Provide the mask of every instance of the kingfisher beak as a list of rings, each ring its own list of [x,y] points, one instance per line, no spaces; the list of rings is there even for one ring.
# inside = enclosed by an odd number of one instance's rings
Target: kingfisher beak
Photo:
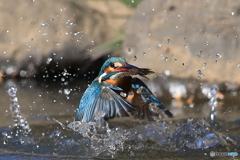
[[[126,63],[124,66],[116,68],[115,71],[126,72],[128,72],[132,75],[139,75],[145,77],[145,75],[151,74],[154,73],[154,72],[147,68],[140,68],[130,64]]]
[[[132,70],[140,70],[142,69],[135,66],[131,65],[127,63],[124,65],[124,66],[116,68],[115,71],[121,71],[126,72]]]

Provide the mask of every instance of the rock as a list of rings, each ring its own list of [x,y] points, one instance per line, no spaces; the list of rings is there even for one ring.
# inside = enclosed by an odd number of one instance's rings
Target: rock
[[[171,0],[167,1],[161,0],[144,0],[135,11],[126,28],[126,35],[124,43],[124,54],[127,58],[128,62],[141,67],[148,67],[159,73],[168,70],[171,75],[180,78],[197,78],[211,82],[224,82],[239,83],[240,75],[239,73],[240,69],[240,47],[239,42],[240,24],[238,21],[240,14],[239,2],[235,1],[220,1],[216,0],[208,1],[197,1],[185,0],[177,1]]]
[[[6,71],[9,66],[16,66],[18,73],[23,77],[30,77],[40,72],[45,73],[52,73],[57,71],[55,70],[74,69],[78,72],[82,70],[84,65],[86,69],[86,60],[94,61],[103,55],[99,54],[93,55],[91,52],[92,48],[116,36],[124,30],[125,21],[131,14],[133,10],[118,1],[65,1],[43,0],[25,0],[21,1],[9,0],[9,1],[0,1],[0,20],[1,28],[0,32],[1,36],[0,50],[1,48],[0,58],[1,70]]]

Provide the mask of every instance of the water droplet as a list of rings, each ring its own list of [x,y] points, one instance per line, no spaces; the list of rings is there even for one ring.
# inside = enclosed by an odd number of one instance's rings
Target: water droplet
[[[164,70],[164,72],[163,72],[166,76],[170,76],[171,74],[172,73],[168,70]]]
[[[202,69],[204,69],[207,65],[207,63],[203,63],[203,65]]]
[[[219,60],[222,56],[218,53],[216,55],[217,60],[218,58]]]
[[[159,44],[158,43],[158,47],[161,47],[163,45]]]
[[[234,15],[234,12],[232,10],[231,15]]]
[[[9,30],[6,30],[6,33],[9,33]]]
[[[69,95],[70,94],[72,90],[70,89],[64,89],[64,93],[65,95]]]
[[[163,57],[164,61],[168,61],[168,57]]]
[[[134,61],[136,61],[137,60],[137,56],[135,55],[134,57]]]
[[[240,68],[240,64],[238,64],[237,67]]]
[[[177,62],[177,59],[174,59],[174,62]]]
[[[120,94],[122,97],[126,97],[128,95],[126,93],[122,92],[120,92]]]
[[[74,36],[78,35],[79,33],[80,35],[80,32],[76,32],[75,34],[74,32]]]
[[[62,94],[62,90],[59,90],[58,93]]]
[[[44,24],[43,22],[41,25],[41,27],[46,28],[48,28],[50,25],[47,23]]]
[[[127,52],[131,52],[131,50],[132,49],[128,48]]]
[[[200,70],[197,71],[198,77],[198,79],[201,79],[203,75],[202,71]]]
[[[170,44],[171,44],[171,39],[167,39],[167,43]]]
[[[190,108],[194,108],[195,104],[194,103],[190,103],[189,106]]]
[[[23,77],[25,77],[27,75],[27,71],[21,70],[20,72],[20,76]]]
[[[52,58],[47,58],[47,59],[46,63],[49,64],[50,64],[50,63],[52,60]]]
[[[200,51],[200,53],[196,56],[199,58],[200,58],[203,52],[204,51]]]
[[[146,55],[146,52],[143,52],[143,55]]]

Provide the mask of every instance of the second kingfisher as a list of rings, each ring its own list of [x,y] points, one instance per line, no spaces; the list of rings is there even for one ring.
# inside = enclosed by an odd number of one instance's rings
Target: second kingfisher
[[[131,115],[135,118],[139,119],[154,120],[154,117],[159,117],[159,113],[162,112],[170,118],[172,117],[172,113],[167,109],[163,105],[152,93],[146,85],[138,78],[135,77],[138,75],[144,77],[149,74],[155,73],[149,69],[145,68],[139,68],[135,66],[128,64],[124,58],[116,57],[112,57],[105,61],[100,71],[98,76],[94,79],[92,83],[87,89],[83,95],[74,121],[90,122],[96,120],[98,114],[103,112],[102,119],[102,123],[103,123],[110,118],[117,117],[126,117]]]

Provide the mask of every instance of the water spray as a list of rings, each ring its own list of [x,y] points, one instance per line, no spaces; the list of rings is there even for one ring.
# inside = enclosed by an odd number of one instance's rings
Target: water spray
[[[17,91],[17,87],[15,86],[13,86],[9,88],[8,91],[7,91],[10,97],[10,109],[12,114],[12,118],[13,120],[14,126],[17,130],[19,132],[26,136],[28,135],[31,130],[31,129],[25,117],[21,114],[20,109],[20,105],[18,103],[18,99],[16,95]]]

